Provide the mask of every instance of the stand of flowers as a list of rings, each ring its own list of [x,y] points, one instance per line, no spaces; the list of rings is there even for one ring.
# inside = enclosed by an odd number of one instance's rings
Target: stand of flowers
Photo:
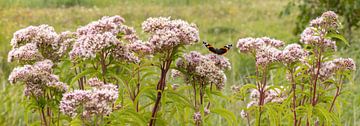
[[[24,93],[29,101],[30,109],[39,113],[40,121],[38,125],[142,125],[183,125],[187,124],[198,125],[220,125],[211,123],[210,118],[225,118],[228,125],[246,124],[251,125],[327,125],[340,124],[339,111],[336,107],[339,102],[338,97],[342,94],[345,83],[351,80],[350,73],[356,69],[354,60],[347,58],[340,58],[334,55],[337,48],[335,40],[347,41],[338,33],[339,24],[337,15],[333,11],[328,11],[318,18],[311,21],[309,27],[305,29],[298,44],[289,44],[285,46],[285,42],[267,37],[255,38],[250,37],[239,39],[236,45],[240,52],[253,56],[255,61],[255,70],[251,76],[253,84],[236,85],[232,84],[233,94],[224,94],[220,92],[226,88],[226,71],[232,70],[230,60],[221,55],[213,54],[202,54],[196,51],[185,51],[188,45],[196,44],[200,40],[198,26],[182,20],[163,17],[149,18],[142,23],[142,30],[147,34],[147,38],[142,40],[133,28],[125,25],[125,19],[119,16],[105,17],[78,28],[75,32],[67,31],[58,34],[53,27],[47,25],[31,26],[15,32],[11,43],[12,49],[8,55],[8,61],[18,65],[8,77],[11,84],[20,83],[25,85]],[[287,71],[283,77],[288,79],[281,84],[274,84],[270,78],[275,77],[271,71]],[[226,110],[222,103],[239,100],[248,105],[238,106],[237,111]],[[237,119],[235,115],[241,115],[242,119]]]

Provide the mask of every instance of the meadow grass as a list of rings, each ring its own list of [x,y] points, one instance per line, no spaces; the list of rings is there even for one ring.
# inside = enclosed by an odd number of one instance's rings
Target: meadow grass
[[[21,85],[9,85],[7,78],[13,66],[7,63],[7,54],[10,49],[10,40],[14,32],[30,25],[48,24],[55,27],[57,32],[68,30],[72,31],[81,26],[105,16],[119,15],[125,18],[127,25],[135,27],[139,35],[144,38],[145,34],[141,32],[141,22],[149,17],[166,16],[170,16],[173,18],[180,18],[195,23],[199,27],[201,40],[205,40],[218,47],[228,44],[236,45],[236,41],[240,38],[245,37],[256,37],[267,36],[282,40],[288,43],[298,42],[299,37],[292,34],[292,30],[295,26],[295,18],[294,14],[287,16],[279,17],[280,13],[288,2],[281,0],[277,1],[273,0],[266,1],[260,0],[192,0],[177,1],[167,0],[163,1],[157,0],[131,0],[133,1],[99,0],[35,0],[0,0],[0,62],[1,66],[0,73],[1,84],[0,91],[0,101],[2,105],[0,109],[0,125],[22,125],[36,121],[38,115],[27,110],[25,104],[23,103],[24,99],[22,92],[23,88]],[[228,91],[231,85],[241,85],[249,83],[247,77],[252,74],[254,62],[247,56],[238,53],[238,50],[233,49],[225,56],[229,58],[232,64],[232,70],[227,71],[228,80],[225,92]],[[348,94],[341,97],[345,104],[341,106],[343,110],[342,122],[346,125],[355,125],[360,123],[359,111],[360,95],[358,92],[360,86],[356,84],[357,79],[348,86]],[[359,62],[359,36],[356,35],[351,47],[341,48],[339,53],[344,56],[353,58]],[[239,104],[224,102],[228,107],[238,117],[241,110],[236,108]],[[199,43],[189,48],[189,50],[196,50],[205,53],[209,52]],[[281,83],[283,78],[272,78],[272,82],[275,84]],[[355,31],[354,35],[359,34],[359,31]],[[358,73],[354,75],[355,79],[359,74]],[[273,74],[285,74],[279,72]]]

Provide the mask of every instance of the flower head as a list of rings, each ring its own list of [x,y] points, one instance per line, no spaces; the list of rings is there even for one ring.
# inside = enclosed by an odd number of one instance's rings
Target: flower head
[[[139,62],[139,59],[133,53],[129,48],[127,43],[123,41],[129,41],[130,43],[134,42],[138,40],[138,38],[133,28],[123,25],[124,19],[119,16],[113,16],[111,17],[104,17],[97,21],[91,23],[78,29],[76,33],[77,37],[72,49],[69,54],[70,54],[70,58],[74,61],[78,59],[84,60],[89,59],[93,59],[98,56],[106,55],[107,56],[114,57],[115,60],[120,61]]]
[[[172,20],[169,18],[160,17],[158,18],[149,18],[141,24],[144,31],[150,33],[149,42],[155,52],[163,52],[163,51],[171,49],[181,44],[186,45],[191,44],[198,41],[199,39],[199,35],[197,27],[193,24],[189,24],[189,23],[182,20]]]
[[[337,31],[339,25],[338,22],[338,17],[335,13],[331,11],[327,11],[322,14],[322,16],[310,21],[310,27],[306,28],[301,35],[301,42],[303,42],[305,44],[312,45],[314,46],[323,48],[323,47],[332,49],[332,50],[336,51],[336,45],[335,41],[329,40],[331,39],[326,38],[326,36],[329,32],[333,30]]]
[[[19,82],[23,82],[26,86],[25,91],[24,91],[26,96],[30,96],[32,95],[37,96],[41,96],[46,89],[49,88],[53,89],[55,91],[61,92],[65,92],[67,89],[67,85],[64,83],[60,82],[58,77],[51,72],[52,70],[53,63],[49,60],[45,60],[43,61],[37,62],[33,65],[25,65],[22,67],[18,67],[13,70],[9,76],[9,82],[13,84]]]
[[[115,36],[121,31],[124,31],[122,27],[122,24],[126,21],[120,16],[116,16],[118,15],[110,17],[106,16],[102,17],[100,20],[92,22],[85,26],[78,28],[76,32],[79,36],[83,35],[94,34],[101,34],[107,32],[108,32]]]
[[[8,62],[17,61],[22,61],[26,62],[31,61],[38,61],[44,58],[38,50],[36,44],[32,43],[28,43],[18,48],[13,48],[8,54]]]
[[[226,76],[220,67],[215,64],[218,63],[214,61],[206,56],[203,55],[198,52],[194,51],[191,52],[187,54],[184,54],[183,59],[179,59],[177,62],[177,67],[181,69],[184,69],[187,73],[183,74],[186,75],[194,75],[197,79],[205,81],[209,83],[214,83],[217,87],[217,88],[221,89],[224,87],[226,80]]]
[[[282,59],[281,57],[282,62],[289,64],[287,63],[291,63],[302,60],[309,54],[304,50],[302,49],[300,45],[296,44],[290,44],[289,46],[288,44],[282,52]]]
[[[150,44],[151,43],[145,42],[141,42],[143,41],[139,40],[134,42],[130,44],[129,45],[129,49],[134,52],[140,55],[148,55],[153,53],[153,50]]]
[[[93,116],[94,115],[107,115],[111,113],[112,111],[112,104],[117,100],[118,96],[118,90],[116,86],[112,84],[106,84],[102,83],[100,84],[99,80],[97,78],[93,78],[88,82],[93,84],[93,86],[97,86],[90,90],[76,90],[72,92],[69,92],[64,94],[60,103],[60,111],[63,113],[72,117],[74,117],[79,114],[81,114],[81,116],[85,118],[89,118]],[[80,108],[82,113],[78,113]],[[97,83],[96,85],[94,84]]]
[[[237,47],[239,48],[240,52],[245,53],[256,53],[256,51],[264,46],[280,47],[284,45],[284,42],[283,42],[279,40],[268,38],[270,37],[254,38],[249,37],[247,38],[243,38],[238,40]]]
[[[223,70],[226,69],[231,69],[231,65],[229,61],[230,60],[226,58],[226,57],[215,54],[207,54],[209,55],[205,55],[205,57],[213,61],[217,67],[218,67]]]
[[[334,75],[337,71],[344,71],[342,70],[354,71],[356,70],[356,66],[354,61],[350,58],[338,58],[331,61],[324,62],[321,66],[319,73],[320,78],[321,80],[325,80],[329,78]]]
[[[269,46],[263,46],[259,48],[256,52],[256,65],[259,66],[265,66],[269,64],[270,63],[276,62],[281,60],[280,59],[282,58],[282,51],[279,50],[273,47]]]

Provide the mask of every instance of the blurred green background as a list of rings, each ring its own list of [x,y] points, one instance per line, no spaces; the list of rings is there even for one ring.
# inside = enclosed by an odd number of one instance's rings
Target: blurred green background
[[[0,110],[0,125],[24,125],[28,122],[33,122],[37,120],[36,114],[26,110],[26,105],[24,101],[22,85],[10,85],[7,80],[9,74],[14,66],[7,62],[7,54],[10,49],[10,41],[14,32],[30,25],[48,24],[54,27],[57,32],[68,30],[72,31],[81,26],[105,16],[119,15],[125,18],[127,26],[134,26],[140,36],[144,36],[141,30],[141,23],[149,17],[164,16],[170,16],[173,18],[178,18],[195,23],[199,27],[201,39],[219,47],[229,43],[236,45],[237,39],[245,37],[258,37],[267,36],[285,41],[287,43],[295,43],[299,41],[299,35],[294,35],[293,31],[296,27],[296,18],[299,11],[294,8],[290,14],[283,16],[279,16],[288,6],[289,0],[177,0],[101,0],[0,0],[0,72],[0,101],[1,105]],[[250,57],[239,53],[237,49],[232,49],[226,56],[232,62],[232,69],[227,72],[228,81],[225,91],[230,93],[229,87],[232,85],[242,85],[248,82],[247,76],[253,72],[254,63]],[[360,109],[359,111],[360,99],[359,84],[357,84],[359,72],[354,75],[354,83],[350,83],[347,87],[348,94],[341,96],[344,104],[342,106],[343,110],[341,119],[344,125],[360,125]],[[360,63],[360,30],[354,30],[350,47],[339,47],[338,55],[352,58]],[[199,43],[189,48],[195,50],[205,53],[209,52]],[[241,110],[231,106],[232,111],[238,116]],[[276,74],[285,74],[283,73],[273,73]]]

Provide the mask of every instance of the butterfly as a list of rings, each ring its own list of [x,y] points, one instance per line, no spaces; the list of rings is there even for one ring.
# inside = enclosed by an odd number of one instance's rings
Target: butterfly
[[[223,48],[215,48],[211,45],[204,41],[203,40],[203,44],[206,48],[210,49],[208,50],[216,54],[221,55],[225,54],[232,46],[232,44],[225,45]]]

